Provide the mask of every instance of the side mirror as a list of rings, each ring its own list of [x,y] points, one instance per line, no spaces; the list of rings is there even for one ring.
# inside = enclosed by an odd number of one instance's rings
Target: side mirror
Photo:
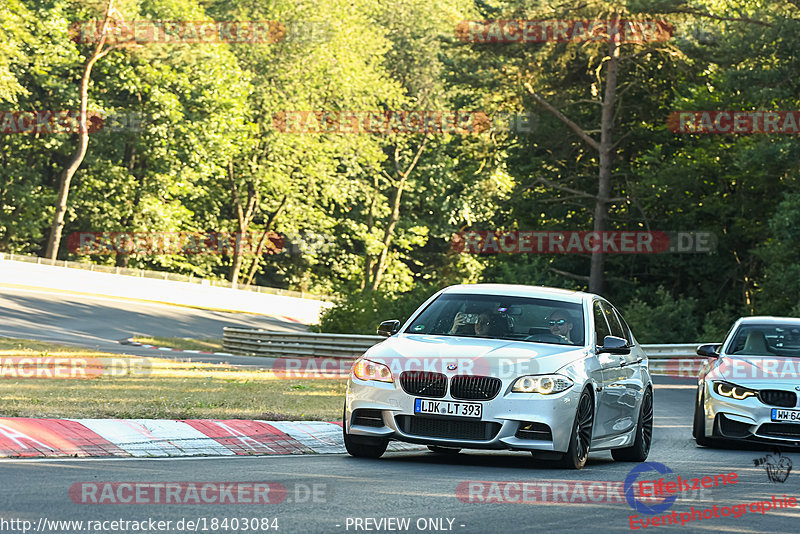
[[[618,354],[622,355],[629,354],[631,350],[626,339],[609,335],[604,338],[602,347],[598,347],[598,354],[603,353]]]
[[[718,358],[721,356],[717,351],[720,345],[712,344],[705,344],[697,347],[696,354],[700,356],[714,358]]]
[[[381,322],[377,329],[377,334],[382,336],[389,337],[393,335],[399,331],[401,325],[399,320],[390,320]]]

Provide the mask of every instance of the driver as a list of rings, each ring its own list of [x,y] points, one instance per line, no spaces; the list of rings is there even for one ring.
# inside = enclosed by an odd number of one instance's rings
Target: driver
[[[573,326],[572,320],[567,312],[560,310],[556,310],[551,313],[547,322],[551,333],[563,339],[572,345],[571,333]]]

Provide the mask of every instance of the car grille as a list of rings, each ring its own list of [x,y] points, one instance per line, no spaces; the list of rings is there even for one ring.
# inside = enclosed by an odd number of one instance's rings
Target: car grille
[[[796,438],[800,437],[800,424],[782,423],[764,423],[759,428],[757,434],[768,437],[789,438]]]
[[[421,371],[405,371],[400,376],[400,384],[404,391],[409,394],[436,398],[444,396],[446,391],[446,376],[440,373]]]
[[[458,375],[451,378],[450,389],[452,398],[463,400],[489,400],[495,397],[499,393],[501,386],[501,380],[493,377],[477,376],[468,376]]]
[[[464,440],[488,441],[494,438],[499,432],[501,425],[495,422],[478,421],[449,418],[434,418],[404,415],[398,415],[396,421],[399,429],[404,433],[409,435],[425,437]]]
[[[551,429],[548,425],[541,423],[520,423],[519,428],[514,436],[521,439],[552,441],[552,433]]]
[[[759,393],[759,399],[765,404],[782,407],[795,407],[797,403],[797,397],[794,392],[779,390],[761,390]]]
[[[353,425],[358,425],[374,427],[383,427],[384,425],[382,413],[380,410],[368,409],[359,409],[354,411],[351,423]]]

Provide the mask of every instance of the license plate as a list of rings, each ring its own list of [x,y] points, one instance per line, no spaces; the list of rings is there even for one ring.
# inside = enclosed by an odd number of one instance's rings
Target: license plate
[[[453,416],[477,418],[482,418],[482,405],[479,403],[471,403],[444,401],[440,401],[415,398],[414,412],[422,414],[432,414]]]
[[[800,422],[800,410],[790,410],[772,408],[771,413],[771,421],[781,421]]]

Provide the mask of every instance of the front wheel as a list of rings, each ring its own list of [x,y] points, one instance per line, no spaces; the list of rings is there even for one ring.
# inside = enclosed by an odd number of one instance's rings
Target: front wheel
[[[696,400],[693,423],[693,435],[698,445],[709,447],[713,445],[713,441],[705,436],[704,389],[697,402]],[[704,388],[704,385],[699,386]]]
[[[653,428],[653,398],[652,391],[648,388],[642,401],[639,419],[636,431],[636,436],[633,444],[629,447],[611,450],[612,457],[617,461],[632,462],[643,462],[647,459],[652,442]]]
[[[361,458],[370,458],[375,459],[381,457],[388,447],[388,440],[384,439],[359,436],[352,436],[348,434],[346,430],[347,422],[345,417],[346,413],[346,407],[343,413],[343,424],[342,424],[344,443],[347,451],[351,456]]]
[[[586,463],[591,443],[594,415],[594,408],[591,395],[587,390],[584,389],[579,400],[577,411],[571,434],[569,447],[559,463],[563,467],[571,469],[582,469]]]

